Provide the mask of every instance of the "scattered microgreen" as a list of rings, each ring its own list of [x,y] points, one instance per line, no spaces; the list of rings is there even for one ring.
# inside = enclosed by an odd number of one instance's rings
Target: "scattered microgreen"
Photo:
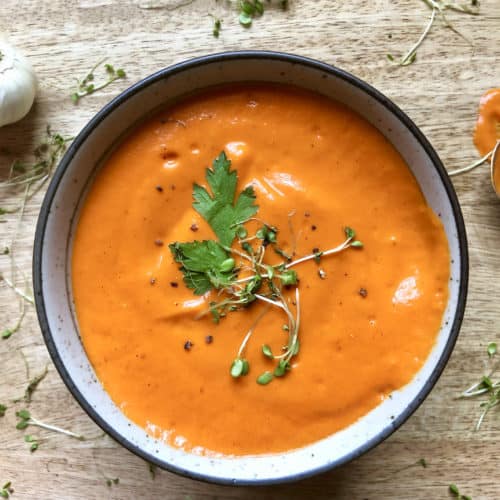
[[[492,378],[498,367],[498,363],[497,361],[488,375],[483,375],[479,381],[460,394],[459,399],[472,398],[483,396],[487,398],[479,403],[479,406],[482,410],[474,430],[478,431],[479,430],[485,418],[489,411],[500,404],[500,380],[493,380]],[[492,342],[487,346],[487,353],[491,361],[495,356],[497,348],[496,343]]]
[[[114,485],[118,485],[119,483],[119,478],[117,477],[115,478],[105,477],[106,486],[111,487]]]
[[[236,197],[237,172],[231,169],[231,162],[223,151],[214,161],[211,169],[206,169],[206,178],[210,191],[197,184],[193,185],[193,207],[209,225],[219,240],[211,240],[169,243],[169,247],[174,259],[180,266],[185,285],[197,295],[204,295],[211,291],[216,291],[218,301],[210,301],[208,310],[200,314],[198,319],[210,313],[216,324],[229,313],[249,306],[256,301],[268,305],[257,318],[244,336],[237,354],[229,368],[230,375],[236,379],[248,375],[251,366],[243,354],[248,342],[258,323],[271,307],[279,309],[285,314],[288,323],[283,326],[287,341],[279,355],[274,355],[269,345],[262,345],[262,352],[265,357],[276,362],[274,372],[268,371],[258,377],[257,382],[262,385],[270,383],[274,377],[282,377],[292,368],[291,359],[299,354],[300,305],[299,276],[293,267],[304,262],[335,254],[350,247],[361,248],[363,243],[355,239],[355,231],[349,227],[344,228],[346,240],[336,247],[321,252],[317,251],[294,260],[279,247],[278,241],[279,229],[254,217],[258,210],[252,186],[245,187]],[[264,261],[266,250],[270,247],[285,260],[272,266]],[[260,224],[253,235],[249,236],[249,230],[244,225],[251,222]],[[285,299],[286,290],[295,286],[294,300]]]
[[[213,26],[212,33],[215,38],[219,38],[221,29],[222,27],[222,20],[219,18],[211,14],[209,14],[213,21]]]
[[[157,466],[151,463],[148,463],[148,467],[151,478],[152,479],[154,480],[156,477],[157,470]]]
[[[243,27],[247,28],[251,26],[254,19],[263,15],[265,10],[264,6],[264,2],[261,0],[238,0],[238,18],[240,23]],[[288,7],[288,0],[279,0],[278,3],[282,10],[286,10]],[[270,0],[267,1],[270,3]]]
[[[274,377],[272,373],[268,371],[265,371],[267,372],[262,373],[256,380],[258,384],[262,385],[266,385],[270,383],[273,379]]]
[[[43,372],[31,379],[28,384],[25,390],[23,397],[18,399],[14,400],[14,403],[17,403],[23,400],[27,404],[31,403],[31,399],[33,394],[42,380],[45,378],[48,373],[48,366],[46,366]]]
[[[30,444],[30,451],[33,452],[37,450],[42,440],[39,439],[32,435],[26,435],[25,434],[24,439],[25,442]]]
[[[46,127],[46,137],[37,147],[34,151],[35,162],[31,163],[27,163],[16,159],[11,165],[7,179],[0,182],[0,192],[5,190],[20,189],[24,191],[21,203],[11,208],[0,208],[0,215],[14,213],[24,210],[25,205],[42,187],[49,178],[62,154],[65,151],[67,143],[73,138],[65,138],[60,134],[52,132],[50,126]]]
[[[461,494],[458,487],[455,484],[451,483],[448,488],[450,494],[451,494],[456,498],[460,500],[472,500],[471,496]]]
[[[12,483],[10,481],[6,483],[5,483],[0,490],[0,497],[5,499],[10,498],[10,496],[14,491],[12,487]]]
[[[23,430],[30,426],[34,426],[54,432],[66,435],[79,440],[83,441],[87,439],[83,436],[75,433],[71,431],[47,424],[38,420],[31,416],[30,412],[25,409],[16,412],[16,415],[19,419],[15,427],[19,430]]]
[[[126,78],[126,72],[121,68],[116,69],[111,64],[105,63],[105,60],[101,60],[87,73],[85,77],[77,81],[76,89],[70,96],[72,101],[76,104],[84,97],[103,89],[117,80]],[[104,68],[106,79],[105,79],[96,84],[95,77],[95,72],[102,64]]]
[[[271,348],[266,344],[262,346],[262,352],[264,356],[270,359],[274,359],[274,357]]]
[[[8,407],[6,405],[0,404],[0,417],[3,417],[4,416],[6,411]]]
[[[0,280],[10,288],[14,293],[20,297],[20,313],[16,323],[1,330],[0,337],[5,340],[9,338],[20,329],[26,312],[25,303],[33,304],[34,300],[29,291],[28,278],[24,275],[24,291],[16,285],[17,281],[16,274],[17,267],[15,261],[15,244],[18,230],[21,226],[25,208],[28,201],[40,191],[49,178],[71,138],[65,138],[57,133],[53,133],[48,125],[46,129],[46,137],[42,143],[38,145],[34,152],[35,161],[31,164],[17,160],[12,163],[7,179],[0,182],[0,190],[1,198],[4,199],[4,192],[23,190],[20,202],[12,207],[0,208],[0,215],[17,213],[17,225],[10,244],[3,253],[9,257],[11,271],[9,279],[4,272],[0,273]]]
[[[488,344],[487,349],[488,356],[491,358],[492,357],[497,353],[497,343],[493,342],[492,342]]]
[[[264,6],[262,0],[239,0],[239,21],[242,26],[247,27],[251,26],[252,22],[255,17],[261,16],[264,12]]]
[[[392,63],[399,66],[408,66],[414,63],[417,57],[417,51],[426,39],[430,32],[433,26],[437,16],[439,16],[444,26],[448,28],[455,33],[466,40],[471,45],[473,44],[453,26],[447,18],[445,12],[452,11],[470,15],[479,15],[479,2],[472,2],[470,6],[466,4],[460,4],[443,0],[422,0],[431,10],[431,14],[430,18],[417,42],[409,49],[407,53],[398,60],[391,54],[387,54],[387,59]]]

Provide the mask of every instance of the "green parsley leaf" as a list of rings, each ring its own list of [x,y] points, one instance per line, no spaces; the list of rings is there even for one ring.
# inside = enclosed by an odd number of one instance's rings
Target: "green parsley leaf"
[[[169,245],[171,251],[176,262],[182,264],[181,270],[184,276],[183,278],[185,283],[188,288],[193,289],[196,295],[202,295],[212,288],[218,289],[231,284],[234,278],[234,261],[229,257],[227,253],[216,241],[209,240],[180,243],[176,242]]]
[[[235,170],[230,170],[231,162],[223,150],[213,162],[212,169],[206,168],[206,179],[211,190],[212,195],[203,187],[197,184],[193,185],[193,194],[194,200],[193,207],[209,224],[223,246],[231,246],[238,230],[238,226],[249,218],[256,214],[258,207],[254,202],[256,197],[253,188],[249,186],[243,190],[235,201],[237,174]]]

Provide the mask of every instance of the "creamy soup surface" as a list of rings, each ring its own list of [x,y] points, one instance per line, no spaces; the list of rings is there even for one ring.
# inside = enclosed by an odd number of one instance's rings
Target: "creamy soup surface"
[[[344,106],[320,96],[287,87],[251,84],[209,91],[171,106],[138,127],[117,147],[99,171],[82,208],[74,241],[72,261],[72,282],[78,322],[84,347],[101,383],[124,414],[156,438],[194,453],[236,455],[272,453],[298,448],[325,437],[356,421],[413,378],[433,348],[448,298],[450,257],[443,225],[427,204],[410,170],[393,146],[371,125]],[[275,367],[260,351],[265,343],[277,354],[286,342],[283,313],[273,307],[259,322],[244,352],[251,368],[247,376],[233,379],[228,371],[243,338],[265,305],[257,302],[242,311],[231,312],[216,325],[209,314],[197,320],[214,296],[196,296],[185,285],[167,244],[215,238],[208,224],[192,207],[193,182],[206,186],[205,169],[224,150],[238,174],[238,191],[251,184],[255,191],[259,218],[277,227],[280,246],[296,258],[341,244],[346,226],[353,227],[364,246],[297,266],[300,295],[300,351],[287,375],[264,386],[255,382],[260,373]],[[267,252],[270,264],[280,263],[280,256]]]

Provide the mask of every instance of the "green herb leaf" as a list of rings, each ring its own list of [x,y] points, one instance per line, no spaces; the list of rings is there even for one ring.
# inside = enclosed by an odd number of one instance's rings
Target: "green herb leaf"
[[[262,352],[264,355],[265,356],[270,359],[274,359],[271,348],[267,344],[263,344],[265,345],[262,345]]]
[[[255,194],[251,186],[244,189],[235,201],[237,178],[237,172],[230,170],[231,162],[223,150],[214,161],[211,169],[206,169],[206,179],[211,191],[212,195],[203,187],[197,184],[193,185],[193,196],[194,200],[193,207],[209,224],[223,246],[230,247],[235,237],[238,226],[254,215],[258,210],[258,206],[254,204]]]
[[[244,376],[248,374],[249,370],[249,362],[245,359],[243,359],[243,366],[241,374],[242,375]]]
[[[151,463],[148,463],[148,466],[151,477],[154,480],[156,476],[157,468],[157,466]]]
[[[236,228],[236,235],[239,239],[243,239],[247,237],[248,233],[244,226],[241,225]]]
[[[263,373],[256,379],[257,383],[261,385],[265,385],[269,384],[272,380],[273,379],[273,375],[271,372],[267,371]]]
[[[283,359],[281,360],[280,360],[277,366],[274,371],[274,376],[279,377],[281,377],[285,375],[290,366],[288,361],[287,361]]]
[[[487,350],[489,357],[493,357],[497,352],[497,344],[498,343],[492,342],[488,344]]]
[[[4,329],[6,330],[2,331],[1,336],[3,339],[8,339],[13,333],[14,332],[10,329]]]
[[[219,289],[225,286],[229,286],[234,279],[234,261],[228,254],[216,241],[209,240],[180,243],[176,242],[169,245],[171,251],[176,262],[180,263],[184,281],[187,287],[194,290],[195,295],[202,295],[212,288]]]
[[[2,404],[0,404],[0,417],[3,417],[4,416],[7,409],[7,406],[6,406]]]
[[[279,277],[281,281],[284,286],[292,285],[296,285],[298,282],[298,278],[297,274],[294,270],[290,269],[285,271],[279,276]]]
[[[354,230],[353,229],[349,227],[345,227],[344,231],[347,238],[353,239],[354,238],[356,234]]]
[[[230,369],[230,373],[233,378],[239,378],[243,373],[244,364],[242,358],[238,358],[233,361],[233,362]]]
[[[24,409],[17,412],[16,411],[16,416],[24,420],[26,420],[30,419],[31,416],[29,411]]]
[[[458,497],[460,494],[458,487],[454,484],[450,484],[449,487],[449,491],[453,494]]]

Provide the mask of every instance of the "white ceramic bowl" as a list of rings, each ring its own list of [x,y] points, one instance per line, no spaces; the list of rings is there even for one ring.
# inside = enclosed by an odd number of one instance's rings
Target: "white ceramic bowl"
[[[194,478],[229,484],[260,484],[296,480],[342,464],[357,457],[386,438],[410,416],[429,393],[445,366],[456,340],[465,308],[468,274],[467,242],[463,219],[455,193],[443,166],[428,141],[408,117],[388,99],[370,86],[349,74],[325,64],[301,57],[271,52],[233,52],[199,58],[164,69],[131,87],[102,109],[74,140],[54,175],[42,207],[36,232],[33,265],[34,287],[38,316],[48,349],[59,372],[71,392],[91,418],[122,445],[145,459],[166,469]],[[71,294],[71,247],[78,212],[95,172],[104,157],[136,123],[157,108],[176,101],[185,94],[214,85],[243,81],[277,82],[315,91],[347,105],[380,130],[400,153],[414,174],[428,202],[444,223],[451,253],[449,300],[435,345],[426,362],[412,381],[348,428],[303,448],[280,454],[229,458],[216,458],[193,455],[171,447],[147,435],[144,429],[129,420],[112,401],[97,379],[80,340]]]

